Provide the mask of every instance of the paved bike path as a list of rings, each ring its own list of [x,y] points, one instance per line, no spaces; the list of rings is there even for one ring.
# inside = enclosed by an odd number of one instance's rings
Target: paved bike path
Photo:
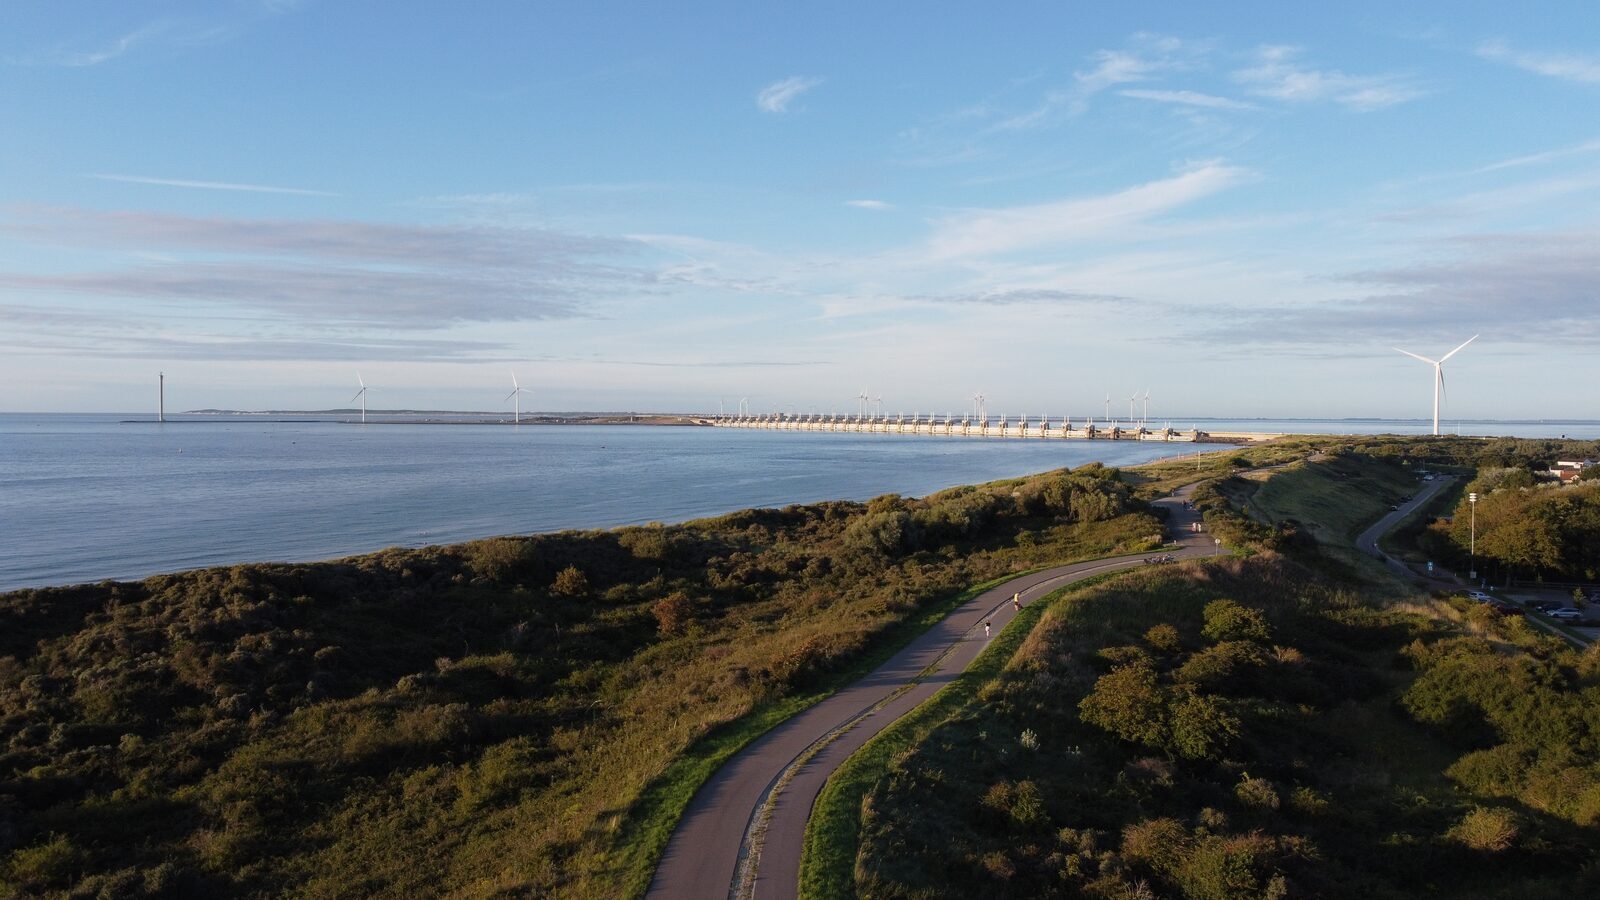
[[[794,770],[777,791],[758,857],[752,858],[754,898],[782,900],[797,897],[800,858],[807,818],[824,782],[851,753],[966,669],[987,643],[981,624],[988,620],[995,635],[1015,616],[1010,597],[1020,592],[1025,603],[1078,579],[1143,565],[1143,554],[1061,566],[1012,579],[965,603],[870,674],[774,728],[730,759],[697,792],[679,823],[656,870],[646,897],[662,900],[713,900],[734,895],[741,853],[752,822],[784,773],[820,740],[833,738]],[[1189,530],[1199,513],[1185,507],[1193,485],[1153,504],[1167,509],[1170,537],[1183,545],[1173,554],[1184,558],[1214,553],[1211,535]]]

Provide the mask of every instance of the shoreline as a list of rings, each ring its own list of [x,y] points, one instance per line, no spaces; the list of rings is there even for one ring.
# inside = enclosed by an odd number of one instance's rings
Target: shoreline
[[[422,551],[430,548],[451,547],[482,541],[588,531],[606,532],[656,526],[675,528],[695,522],[755,510],[774,510],[794,506],[807,506],[835,502],[868,502],[871,498],[855,500],[834,497],[764,506],[742,506],[680,520],[619,524],[596,527],[571,526],[524,532],[503,532],[462,539],[392,544],[367,550],[301,559],[284,559],[258,558],[158,570],[139,575],[117,576],[0,588],[0,602],[10,595],[28,591],[71,590],[87,586],[108,583],[135,584],[149,579],[238,566],[298,566],[331,564],[394,551]],[[1124,470],[1134,470],[1171,463],[1175,460],[1238,452],[1240,448],[1233,446],[1213,447],[1191,453],[1179,453],[1140,463],[1112,467]],[[988,482],[979,481],[950,485],[928,492],[924,497]],[[1046,469],[1013,477],[1020,478],[1034,477],[1057,469]]]

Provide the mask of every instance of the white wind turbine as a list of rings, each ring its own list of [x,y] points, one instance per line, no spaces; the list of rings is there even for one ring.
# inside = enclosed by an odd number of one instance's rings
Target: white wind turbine
[[[981,424],[986,421],[986,397],[980,393],[976,393],[973,398],[975,403],[974,410],[975,416]]]
[[[1141,424],[1147,424],[1149,419],[1148,414],[1148,407],[1150,396],[1150,390],[1147,388],[1142,398],[1143,405],[1141,419]]]
[[[1139,398],[1138,392],[1134,392],[1129,399],[1130,406],[1129,423],[1133,424],[1136,420],[1135,408]]]
[[[1444,378],[1442,370],[1443,363],[1475,340],[1480,335],[1475,335],[1436,361],[1408,351],[1394,348],[1398,352],[1434,366],[1434,392],[1432,434],[1439,435],[1439,420],[1441,397],[1444,385]]]
[[[365,425],[366,419],[366,409],[365,394],[372,389],[365,385],[364,381],[357,371],[358,382],[360,389],[356,395],[352,398],[352,402],[358,398],[361,402],[361,423]]]
[[[866,390],[864,388],[857,396],[859,403],[859,419],[864,420],[866,416],[867,408],[867,404],[870,398]]]
[[[520,395],[531,392],[526,389],[522,389],[516,378],[514,371],[511,372],[514,389],[511,393],[506,396],[505,400],[514,400],[514,424],[520,424]]]

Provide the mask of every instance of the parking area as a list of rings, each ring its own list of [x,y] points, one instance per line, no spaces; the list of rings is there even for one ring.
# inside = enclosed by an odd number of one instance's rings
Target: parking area
[[[1600,605],[1589,603],[1581,610],[1579,619],[1560,620],[1547,615],[1540,609],[1549,610],[1573,607],[1573,598],[1570,592],[1529,588],[1514,588],[1509,590],[1491,592],[1491,596],[1500,601],[1509,601],[1516,604],[1531,618],[1544,624],[1560,626],[1564,630],[1578,636],[1586,643],[1593,643],[1600,638]]]

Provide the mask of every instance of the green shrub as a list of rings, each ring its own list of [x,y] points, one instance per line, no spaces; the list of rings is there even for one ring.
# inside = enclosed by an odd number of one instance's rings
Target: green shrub
[[[532,546],[521,538],[504,537],[473,542],[463,546],[468,566],[476,575],[494,583],[504,584],[513,583],[526,576],[533,559]]]
[[[1169,653],[1176,653],[1182,649],[1181,635],[1176,627],[1169,623],[1159,623],[1146,630],[1144,637],[1145,642],[1158,651]]]
[[[1263,897],[1270,882],[1262,877],[1262,855],[1270,843],[1267,839],[1255,836],[1227,838],[1208,835],[1198,841],[1176,874],[1176,878],[1186,898],[1193,900],[1240,900],[1246,898]]]
[[[1269,811],[1278,810],[1280,803],[1280,798],[1277,790],[1270,780],[1262,778],[1253,778],[1245,775],[1235,787],[1234,793],[1239,802],[1245,806]]]
[[[1121,849],[1122,855],[1132,862],[1145,865],[1159,874],[1169,874],[1177,871],[1190,851],[1192,840],[1186,828],[1176,820],[1169,818],[1158,818],[1123,827]]]
[[[575,597],[580,597],[589,593],[590,588],[588,579],[584,572],[575,566],[569,565],[558,572],[550,588],[551,593],[558,596]]]
[[[1447,833],[1447,837],[1472,849],[1489,853],[1499,853],[1511,848],[1516,841],[1520,831],[1520,818],[1509,809],[1477,807],[1468,813]]]
[[[671,593],[652,604],[651,611],[657,622],[659,631],[665,635],[676,635],[681,633],[692,620],[694,613],[694,604],[686,594],[680,591]]]
[[[1267,642],[1271,640],[1271,630],[1263,614],[1258,610],[1244,606],[1230,599],[1218,599],[1208,603],[1204,610],[1203,635],[1215,641],[1237,641],[1248,640]]]
[[[1157,674],[1150,665],[1142,662],[1118,667],[1097,680],[1092,691],[1078,703],[1084,721],[1104,729],[1124,740],[1158,748],[1166,747],[1169,735],[1166,713],[1167,699],[1157,680]]]
[[[1179,756],[1196,760],[1217,759],[1237,740],[1241,732],[1241,722],[1216,699],[1193,693],[1182,695],[1171,707],[1171,738],[1167,749]]]
[[[83,860],[83,854],[66,835],[56,835],[44,843],[13,851],[6,865],[7,879],[27,889],[37,890],[54,885],[58,886],[73,879]]]

